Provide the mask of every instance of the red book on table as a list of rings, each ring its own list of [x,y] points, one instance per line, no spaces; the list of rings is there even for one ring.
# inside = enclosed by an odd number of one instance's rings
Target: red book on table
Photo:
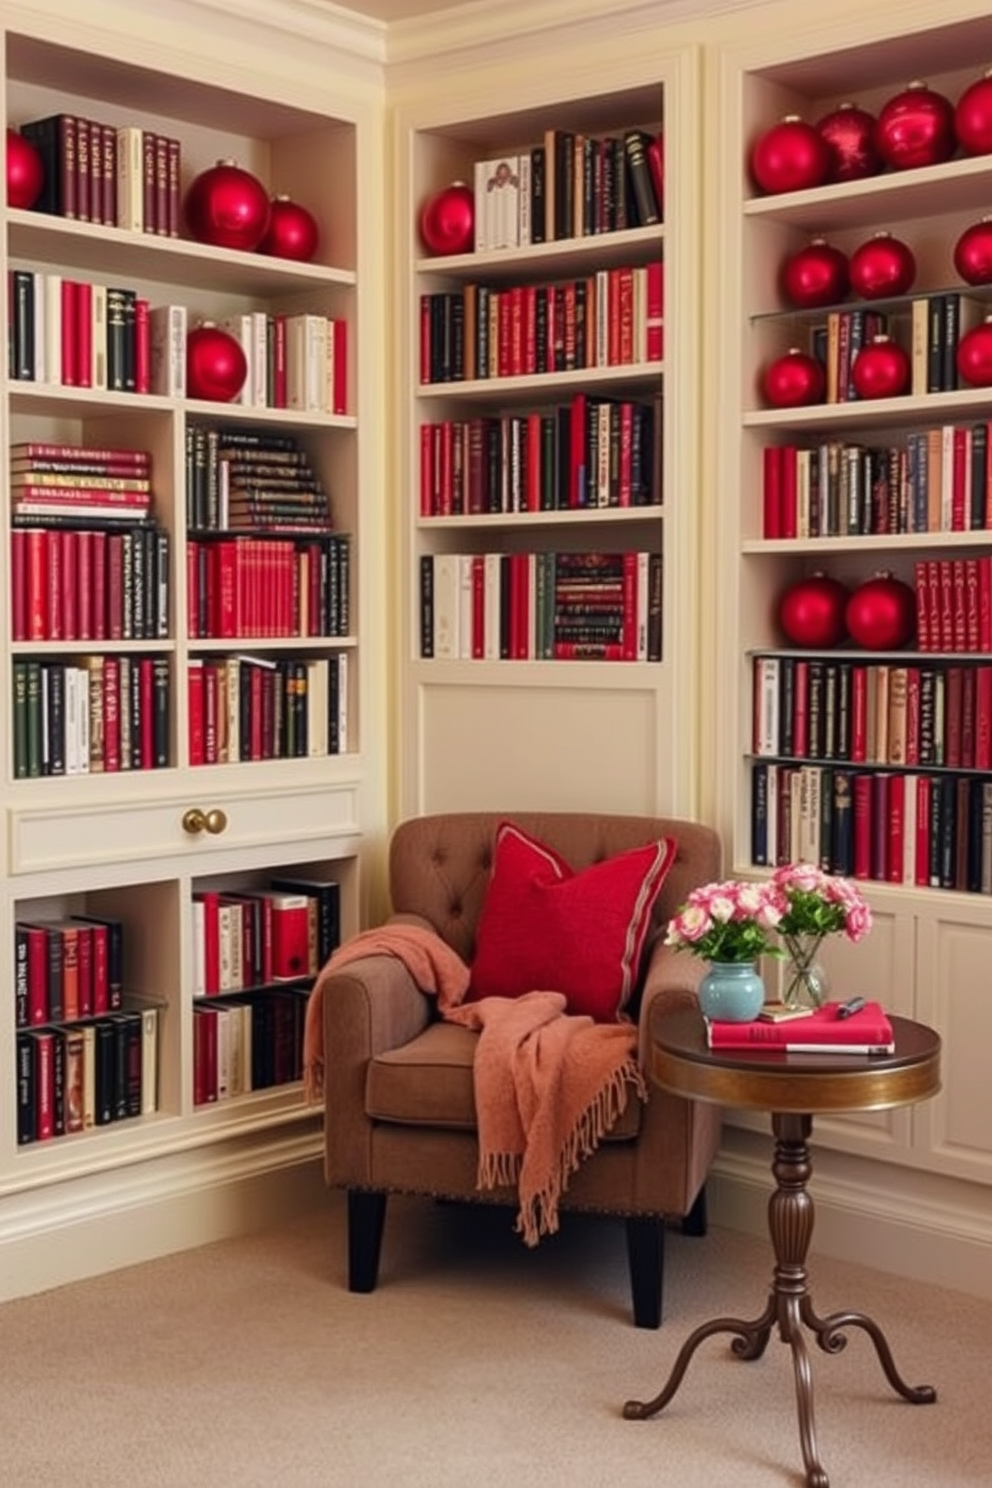
[[[757,1020],[742,1022],[707,1020],[707,1042],[711,1049],[778,1049],[799,1052],[890,1052],[894,1039],[892,1024],[880,1003],[868,1000],[855,1014],[843,1018],[839,1016],[840,1003],[830,1002],[812,1010],[808,1015],[781,1022]]]

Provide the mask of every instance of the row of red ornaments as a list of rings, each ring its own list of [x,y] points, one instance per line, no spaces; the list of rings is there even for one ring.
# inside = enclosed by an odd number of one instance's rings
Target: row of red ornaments
[[[796,309],[815,309],[842,302],[850,291],[864,299],[896,298],[908,294],[915,280],[917,267],[915,255],[909,245],[883,229],[854,250],[850,257],[820,236],[813,238],[810,243],[787,258],[781,267],[780,284],[784,298]],[[975,286],[992,283],[992,219],[985,218],[965,229],[954,246],[953,260],[956,271],[966,283]]]
[[[910,585],[887,573],[879,573],[852,591],[837,578],[818,572],[791,585],[779,597],[776,614],[782,632],[791,644],[813,650],[834,648],[849,639],[866,650],[883,652],[901,649],[911,641],[916,631],[917,609],[916,593]]]
[[[812,125],[796,114],[789,114],[757,139],[750,150],[749,166],[754,185],[768,194],[780,194],[878,175],[886,170],[896,171],[948,162],[959,147],[970,156],[992,153],[992,76],[988,75],[969,86],[956,103],[921,81],[915,81],[884,104],[877,117],[852,103],[845,103]]]
[[[911,390],[912,365],[909,353],[887,334],[878,334],[856,354],[851,364],[850,381],[859,400],[870,400],[902,396]],[[761,390],[768,404],[776,409],[823,404],[826,393],[826,374],[822,362],[799,348],[791,348],[766,366],[761,375]],[[974,327],[961,338],[955,354],[957,371],[963,382],[972,387],[992,387],[992,319],[991,315],[980,325]]]

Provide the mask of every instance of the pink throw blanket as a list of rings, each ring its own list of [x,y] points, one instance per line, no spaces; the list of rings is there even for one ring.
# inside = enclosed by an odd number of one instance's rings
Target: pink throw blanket
[[[648,1095],[637,1057],[637,1029],[631,1024],[597,1024],[590,1017],[568,1015],[563,994],[538,989],[518,999],[494,998],[463,1004],[470,980],[469,968],[439,936],[419,926],[400,924],[362,932],[336,951],[322,970],[308,1002],[304,1039],[304,1068],[308,1099],[320,1099],[324,1088],[322,996],[328,979],[350,962],[375,954],[393,955],[403,962],[421,991],[436,995],[441,1016],[480,1032],[473,1072],[480,1152],[477,1182],[479,1190],[516,1184],[520,1203],[517,1226],[529,1246],[558,1229],[558,1203],[571,1175],[625,1110],[631,1085],[643,1100]]]

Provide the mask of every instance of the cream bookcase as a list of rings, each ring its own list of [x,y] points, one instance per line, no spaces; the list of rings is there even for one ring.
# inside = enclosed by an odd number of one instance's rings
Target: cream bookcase
[[[121,30],[103,38],[68,21],[57,43],[40,21],[26,25],[4,18],[1,41],[6,126],[63,113],[156,132],[180,140],[182,192],[197,173],[228,157],[259,176],[271,194],[285,193],[309,207],[321,225],[318,254],[308,263],[206,246],[186,236],[162,237],[9,207],[3,211],[3,267],[133,288],[153,305],[184,305],[190,324],[256,311],[287,315],[301,310],[346,320],[349,351],[347,410],[342,414],[297,412],[5,379],[1,459],[22,440],[150,450],[155,513],[170,537],[168,634],[152,641],[11,641],[10,497],[5,489],[0,588],[5,596],[0,687],[9,700],[17,660],[69,661],[94,652],[164,657],[170,681],[165,767],[15,779],[11,707],[3,707],[4,874],[0,902],[0,954],[12,989],[16,922],[84,914],[110,916],[124,923],[124,1000],[135,994],[158,1006],[157,1096],[154,1113],[50,1140],[19,1144],[15,1108],[15,1003],[10,990],[0,1009],[0,1193],[0,1246],[11,1259],[4,1287],[13,1293],[104,1263],[23,1239],[57,1230],[82,1212],[95,1235],[103,1218],[177,1200],[163,1233],[203,1239],[241,1223],[267,1174],[289,1196],[288,1175],[297,1170],[318,1186],[319,1117],[305,1105],[300,1081],[194,1106],[194,893],[212,889],[236,894],[264,887],[276,876],[334,879],[339,886],[342,935],[360,923],[359,866],[365,832],[381,826],[376,693],[367,680],[378,672],[363,635],[378,527],[376,458],[359,448],[378,342],[376,296],[361,288],[359,267],[381,276],[376,252],[365,247],[374,213],[366,156],[382,149],[377,104],[363,101],[351,82],[338,103],[326,55],[318,87],[315,67],[293,81],[155,50],[156,64],[135,61],[153,49]],[[333,639],[198,640],[187,623],[186,433],[198,423],[294,435],[329,494],[334,529],[350,538],[349,629]],[[304,660],[348,656],[347,746],[334,755],[191,767],[187,675],[195,662],[229,653]],[[196,1208],[181,1201],[206,1188],[230,1197]],[[129,1255],[148,1253],[163,1241],[136,1233]],[[237,26],[229,31],[232,56],[240,56]]]

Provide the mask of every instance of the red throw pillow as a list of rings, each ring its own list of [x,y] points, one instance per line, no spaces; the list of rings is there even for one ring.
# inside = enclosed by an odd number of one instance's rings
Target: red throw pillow
[[[564,992],[570,1014],[588,1014],[599,1022],[616,1022],[634,991],[653,906],[677,851],[675,840],[663,838],[575,872],[558,853],[507,821],[498,827],[492,876],[480,914],[468,1001],[490,996],[517,997],[535,989]]]

